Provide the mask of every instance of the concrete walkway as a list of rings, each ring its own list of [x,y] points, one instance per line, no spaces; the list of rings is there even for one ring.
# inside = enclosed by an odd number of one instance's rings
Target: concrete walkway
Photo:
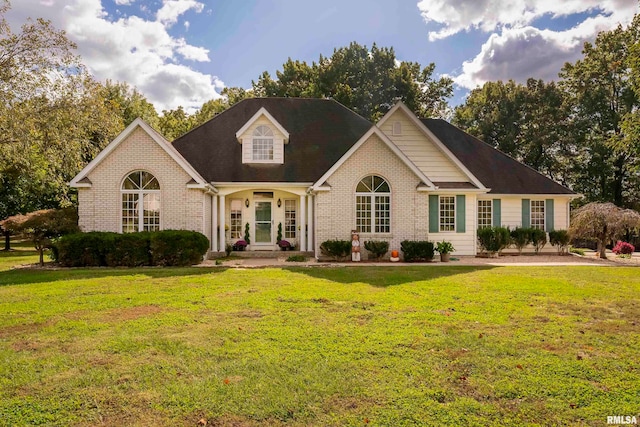
[[[411,263],[383,261],[379,262],[320,262],[311,257],[305,262],[287,262],[286,257],[270,258],[241,258],[229,260],[220,260],[221,264],[216,265],[216,260],[207,260],[198,266],[205,267],[213,267],[217,266],[239,268],[282,267],[363,267],[367,266],[388,267],[427,266],[443,266],[447,267],[456,266],[577,266],[612,266],[631,265],[627,263],[622,263],[612,260],[602,260],[592,256],[581,257],[574,255],[567,255],[563,256],[544,254],[538,255],[506,255],[499,258],[482,258],[471,256],[452,256],[451,262],[445,263],[435,260],[429,263]]]

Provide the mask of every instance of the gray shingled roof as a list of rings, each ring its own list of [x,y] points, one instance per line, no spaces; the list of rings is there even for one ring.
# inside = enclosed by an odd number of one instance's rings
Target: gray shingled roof
[[[491,189],[490,193],[497,194],[565,194],[570,195],[576,193],[561,185],[482,141],[441,119],[421,119],[422,123],[445,145],[484,186]]]
[[[175,140],[172,144],[188,162],[209,182],[315,182],[341,158],[374,124],[333,100],[305,98],[253,98],[244,100],[197,128]],[[437,119],[421,119],[422,123],[461,161],[470,172],[495,194],[576,194],[570,190],[443,120]],[[242,164],[241,145],[236,138],[236,133],[262,106],[290,133],[289,143],[285,145],[285,163],[281,165]],[[455,184],[442,182],[438,186],[456,188]],[[465,183],[459,188],[474,188],[473,184]]]
[[[254,98],[244,100],[197,128],[175,140],[172,144],[188,162],[209,182],[315,182],[328,170],[374,125],[370,122],[342,105],[332,100],[297,98]],[[242,164],[241,145],[236,138],[236,134],[257,111],[263,107],[289,132],[289,143],[285,144],[284,165],[256,165]]]

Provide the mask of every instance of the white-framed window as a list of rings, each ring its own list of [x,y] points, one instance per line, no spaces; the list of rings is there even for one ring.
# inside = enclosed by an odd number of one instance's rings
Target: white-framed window
[[[439,230],[442,232],[455,231],[456,200],[455,196],[439,196]]]
[[[531,200],[530,202],[531,228],[537,228],[545,231],[545,200]]]
[[[122,212],[122,227],[121,229],[122,233],[144,231],[156,231],[160,230],[160,187],[156,178],[150,173],[146,171],[134,171],[123,180],[121,188]]]
[[[285,199],[284,203],[285,209],[285,221],[284,238],[289,239],[296,239],[297,223],[297,215],[296,208],[297,204],[296,200],[292,199]]]
[[[253,160],[263,161],[274,160],[274,135],[272,130],[267,126],[261,125],[256,128],[253,134],[252,155]]]
[[[232,239],[240,239],[244,236],[242,235],[243,230],[242,225],[243,225],[242,212],[243,201],[240,199],[232,199],[230,202],[230,221],[229,225],[230,237]]]
[[[493,215],[492,208],[493,203],[492,200],[478,200],[478,205],[477,212],[478,216],[477,218],[478,228],[491,227],[493,223],[492,222]]]
[[[361,180],[357,186],[356,191],[356,228],[358,232],[365,233],[390,233],[390,187],[385,179],[376,175],[369,175]]]

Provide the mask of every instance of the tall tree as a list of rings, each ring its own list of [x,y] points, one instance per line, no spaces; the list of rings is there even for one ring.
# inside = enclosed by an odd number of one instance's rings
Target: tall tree
[[[446,99],[453,94],[451,78],[433,78],[435,67],[434,63],[423,68],[419,63],[398,61],[392,48],[380,48],[374,44],[370,49],[353,41],[349,46],[335,49],[331,57],[320,56],[319,61],[310,65],[303,61],[288,60],[276,74],[276,79],[272,78],[268,72],[264,72],[253,85],[256,96],[309,97],[332,98],[370,120],[376,120],[386,113],[397,100],[401,100],[421,117],[443,116],[447,109]]]
[[[567,110],[566,97],[562,91],[554,82],[546,83],[542,80],[528,79],[526,85],[518,84],[511,80],[505,83],[501,81],[485,83],[482,87],[472,91],[464,104],[457,107],[454,113],[453,122],[468,132],[546,175],[570,186],[570,178],[567,173],[569,155],[572,147],[568,140]]]
[[[103,97],[108,104],[122,119],[124,128],[137,118],[141,118],[151,126],[157,128],[159,124],[159,118],[154,106],[135,88],[123,82],[114,82],[107,80],[104,86],[103,93]]]
[[[579,166],[575,171],[578,185],[577,190],[584,192],[590,200],[611,201],[620,206],[627,204],[628,191],[637,192],[633,187],[633,171],[637,169],[639,160],[637,152],[623,131],[625,122],[632,124],[639,105],[638,93],[633,86],[633,76],[638,74],[638,63],[630,53],[637,48],[639,41],[640,19],[637,15],[628,28],[618,27],[614,30],[600,33],[593,44],[585,43],[583,50],[583,58],[572,64],[566,63],[560,75],[563,79],[561,83],[571,97],[573,109],[571,117],[573,132],[581,143],[581,149],[576,160]]]
[[[75,47],[62,31],[57,31],[47,20],[30,20],[15,34],[5,22],[0,27],[0,218],[19,213],[68,205],[72,197],[66,184],[80,168],[107,144],[120,129],[121,123],[100,95],[101,86],[92,79],[74,52]],[[4,1],[1,8],[8,11],[8,3]]]

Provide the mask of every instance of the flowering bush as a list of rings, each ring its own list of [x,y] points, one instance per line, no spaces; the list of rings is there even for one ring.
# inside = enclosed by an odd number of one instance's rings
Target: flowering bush
[[[248,244],[247,241],[243,240],[237,240],[233,246],[233,250],[236,251],[244,251]]]
[[[283,250],[292,249],[291,246],[290,242],[286,240],[279,240],[277,244]]]
[[[629,243],[621,241],[618,241],[612,250],[612,252],[616,254],[617,255],[630,255],[634,252],[635,248],[634,246]]]

